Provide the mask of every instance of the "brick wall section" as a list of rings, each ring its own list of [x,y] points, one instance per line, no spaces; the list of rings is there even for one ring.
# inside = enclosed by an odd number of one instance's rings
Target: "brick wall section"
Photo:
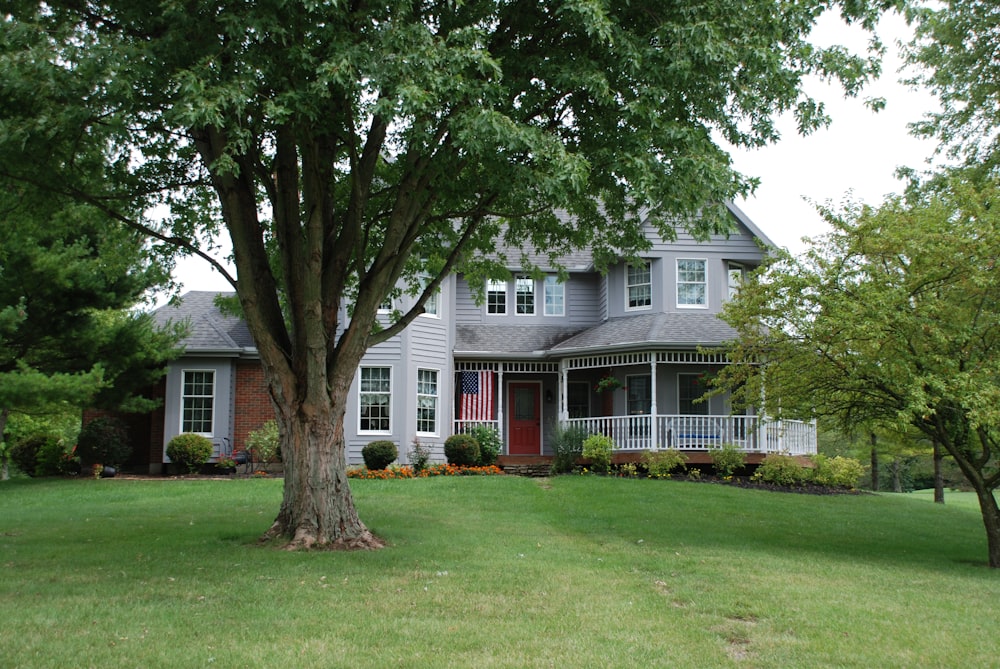
[[[133,450],[132,456],[125,465],[125,469],[141,472],[150,472],[162,466],[164,447],[163,441],[165,412],[164,405],[166,386],[166,380],[164,376],[156,385],[146,390],[143,395],[160,402],[159,406],[147,414],[134,414],[108,410],[89,408],[84,410],[82,416],[82,426],[98,418],[105,417],[117,418],[125,423]]]
[[[234,433],[234,451],[244,450],[246,443],[246,438],[250,432],[259,428],[267,421],[273,419],[275,415],[264,377],[262,366],[257,361],[239,361],[236,366]]]

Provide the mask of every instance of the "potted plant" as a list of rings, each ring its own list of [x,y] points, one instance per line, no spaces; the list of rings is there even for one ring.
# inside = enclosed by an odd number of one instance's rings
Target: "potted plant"
[[[236,461],[231,455],[220,455],[216,462],[216,467],[224,473],[231,474],[236,472]]]
[[[597,382],[594,387],[594,391],[600,393],[611,391],[622,388],[624,388],[624,384],[617,378],[611,375],[606,375]]]

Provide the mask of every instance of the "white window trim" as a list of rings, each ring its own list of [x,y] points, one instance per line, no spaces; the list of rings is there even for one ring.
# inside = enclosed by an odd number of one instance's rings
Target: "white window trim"
[[[537,282],[529,275],[520,274],[515,276],[513,283],[514,287],[514,316],[535,316],[538,310],[537,307]],[[518,285],[519,281],[530,282],[531,286],[531,301],[532,311],[523,313],[519,311],[518,299],[521,294],[528,295],[528,292],[522,293],[518,290]]]
[[[550,275],[545,277],[542,283],[543,288],[542,293],[543,311],[543,316],[548,317],[564,317],[566,314],[566,283],[559,280],[558,276]],[[559,289],[561,293],[562,297],[560,305],[561,309],[557,312],[549,313],[548,288],[550,285]]]
[[[675,301],[677,309],[709,309],[709,274],[708,270],[709,266],[707,258],[688,257],[677,258],[675,262]],[[680,304],[680,288],[681,284],[680,277],[680,268],[679,266],[681,261],[699,261],[703,263],[704,271],[704,290],[705,300],[703,304]],[[684,284],[689,285],[695,284],[697,282],[683,282]]]
[[[486,283],[486,295],[485,310],[487,316],[504,316],[508,314],[509,292],[508,282],[497,281],[488,279]],[[490,290],[494,286],[498,288],[503,285],[504,302],[503,307],[503,311],[492,312],[488,309],[490,308],[489,299],[490,292],[502,292],[499,290]]]
[[[392,366],[388,365],[366,365],[358,367],[358,371],[357,418],[358,435],[392,435],[393,404],[392,400],[394,376]],[[361,399],[363,394],[367,394],[362,391],[362,369],[389,369],[389,388],[387,392],[389,399],[389,426],[388,430],[365,430],[361,428],[362,420],[362,406]]]
[[[624,303],[625,311],[647,311],[652,309],[652,297],[653,279],[652,262],[645,259],[644,263],[648,269],[649,279],[649,284],[634,284],[637,286],[648,285],[650,294],[650,304],[636,307],[630,306],[629,291],[630,286],[629,279],[629,268],[635,265],[626,264],[624,274]]]
[[[218,372],[215,368],[189,368],[181,370],[181,379],[179,415],[179,421],[178,425],[179,433],[184,433],[184,419],[185,397],[185,378],[187,373],[206,372],[212,372],[212,387],[211,391],[212,405],[212,430],[209,432],[202,432],[194,433],[209,437],[214,437],[214,428],[217,416],[217,394]]]
[[[416,408],[418,428],[415,433],[420,436],[436,437],[440,435],[441,415],[442,404],[441,401],[441,388],[442,374],[440,369],[432,368],[417,368],[417,383],[415,396],[417,405]],[[430,397],[430,395],[419,393],[420,371],[429,372],[434,372],[436,376],[436,388],[435,403],[434,430],[429,432],[419,430],[419,400],[421,396]]]

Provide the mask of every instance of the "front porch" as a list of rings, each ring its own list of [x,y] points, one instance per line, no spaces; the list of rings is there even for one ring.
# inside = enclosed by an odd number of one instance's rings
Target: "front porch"
[[[728,361],[723,352],[679,351],[674,350],[583,356],[555,361],[460,361],[457,365],[457,396],[453,433],[467,432],[477,424],[495,429],[502,438],[504,455],[553,455],[551,444],[560,429],[578,428],[587,434],[604,434],[613,440],[616,453],[640,455],[643,451],[673,449],[691,454],[710,451],[728,443],[746,454],[785,453],[801,457],[817,454],[817,432],[814,422],[772,420],[753,411],[734,412],[727,396],[710,396],[708,380]]]
[[[769,421],[758,416],[736,415],[725,416],[661,414],[657,415],[611,416],[565,419],[560,421],[561,428],[578,428],[589,434],[602,434],[611,438],[615,445],[615,452],[621,454],[670,449],[691,453],[703,452],[729,444],[748,454],[784,453],[801,456],[815,455],[817,451],[817,433],[815,423],[799,421]],[[454,433],[468,432],[474,425],[485,425],[503,434],[499,420],[486,421],[455,421]],[[510,455],[505,441],[504,455]]]

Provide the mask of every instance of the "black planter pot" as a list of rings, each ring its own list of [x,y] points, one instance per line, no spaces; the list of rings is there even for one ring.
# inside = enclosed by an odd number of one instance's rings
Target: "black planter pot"
[[[106,466],[102,470],[100,476],[102,478],[111,478],[116,476],[117,472],[116,467]]]

